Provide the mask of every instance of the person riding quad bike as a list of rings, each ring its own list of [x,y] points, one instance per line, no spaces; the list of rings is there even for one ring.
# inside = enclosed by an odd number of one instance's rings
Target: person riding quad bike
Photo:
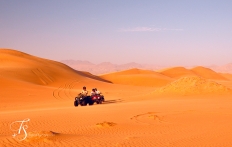
[[[96,95],[100,96],[101,101],[104,102],[104,97],[100,91],[99,90],[98,91],[96,87],[95,90]]]
[[[83,106],[87,105],[87,99],[91,98],[90,97],[89,95],[88,97],[88,92],[85,86],[84,85],[82,92],[81,90],[81,94],[80,92],[76,98],[75,96],[74,106],[78,106],[79,104]]]
[[[98,94],[95,87],[93,90],[92,88],[91,97],[91,103],[95,103],[96,101],[97,104],[101,104],[103,101],[99,93]]]
[[[80,94],[79,92],[79,96],[84,97],[88,96],[88,91],[87,91],[85,86],[84,86],[82,91],[81,92]]]

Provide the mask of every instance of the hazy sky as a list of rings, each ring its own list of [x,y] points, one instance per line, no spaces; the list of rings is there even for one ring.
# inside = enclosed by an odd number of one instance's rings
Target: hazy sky
[[[105,62],[106,61],[118,64],[132,62],[174,66],[179,65],[183,66],[190,65],[207,65],[216,64],[220,65],[232,62],[232,0],[103,0],[94,0],[90,1],[86,0],[24,0],[0,0],[0,47],[12,48],[18,50],[34,55],[59,61],[64,59],[85,60],[95,63]]]

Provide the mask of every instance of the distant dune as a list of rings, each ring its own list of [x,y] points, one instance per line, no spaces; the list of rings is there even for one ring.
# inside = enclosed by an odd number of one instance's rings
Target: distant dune
[[[232,82],[232,74],[226,73],[222,73],[224,74],[219,74],[222,76],[226,78],[227,79],[231,80]]]
[[[217,73],[214,71],[208,68],[203,67],[199,66],[198,67],[192,68],[191,71],[192,71],[199,76],[200,76],[207,79],[224,80],[228,80],[226,78],[218,73]]]
[[[77,70],[82,71],[86,71],[96,75],[104,74],[114,72],[123,71],[121,70],[126,70],[134,68],[144,69],[149,70],[155,70],[159,69],[164,68],[164,66],[160,66],[151,64],[139,64],[134,62],[123,64],[117,65],[119,64],[115,64],[108,62],[104,62],[99,64],[95,64],[88,61],[74,60],[62,60],[61,62]]]
[[[194,72],[183,67],[174,67],[170,68],[164,69],[157,71],[160,73],[166,76],[174,78],[179,78],[185,76],[196,76],[196,74]]]
[[[142,70],[134,68],[135,69],[131,69],[123,71],[106,74],[100,76],[101,78],[112,82],[112,83],[119,84],[131,85],[140,86],[146,86],[157,87],[162,86],[172,81],[173,80],[169,77],[163,75],[154,71],[146,70]]]
[[[209,79],[220,80],[227,80],[227,78],[212,70],[211,69],[200,66],[196,67],[195,67],[191,69],[187,69],[183,67],[174,67],[161,70],[157,71],[160,73],[166,76],[174,78],[178,78],[188,76],[199,76],[203,78]]]
[[[126,70],[130,69],[135,68],[146,70],[160,70],[166,68],[171,68],[173,67],[153,64],[141,64],[133,62],[124,64],[115,64],[108,62],[104,62],[99,64],[95,64],[88,61],[74,60],[62,60],[61,62],[73,68],[74,69],[81,71],[86,71],[96,75],[109,73],[114,72],[123,71],[121,70]],[[232,63],[230,63],[225,65],[219,66],[214,65],[212,66],[204,66],[207,68],[211,69],[216,72],[227,73],[232,73]],[[192,66],[188,67],[182,67],[188,69],[194,67]],[[181,68],[180,66],[179,68]]]

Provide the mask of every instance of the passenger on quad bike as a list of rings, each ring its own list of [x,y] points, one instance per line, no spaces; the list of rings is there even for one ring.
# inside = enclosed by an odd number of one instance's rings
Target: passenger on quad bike
[[[95,88],[95,92],[97,96],[99,96],[102,102],[104,101],[104,97],[100,91],[98,90],[96,89],[98,88]]]
[[[96,87],[95,89],[95,93],[100,95],[101,93],[99,90],[98,91]]]
[[[91,97],[92,96],[96,95],[96,93],[95,89],[92,89],[91,93]]]
[[[91,100],[93,103],[97,102],[95,103],[100,104],[102,103],[102,100],[100,94],[97,93],[96,88],[93,88],[91,94]]]

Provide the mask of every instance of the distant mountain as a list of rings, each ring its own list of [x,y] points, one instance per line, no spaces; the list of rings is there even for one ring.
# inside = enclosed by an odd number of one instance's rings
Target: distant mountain
[[[94,64],[90,62],[86,61],[76,60],[62,60],[61,62],[73,68],[74,69],[81,71],[86,71],[96,75],[108,73],[120,71],[129,69],[134,68],[144,69],[149,70],[156,70],[164,68],[164,66],[161,66],[149,64],[141,64],[133,62],[125,64],[117,65],[118,64],[113,64],[109,62],[105,62],[98,64]]]
[[[133,62],[124,64],[119,64],[121,65],[111,63],[109,62],[104,62],[99,64],[95,64],[88,61],[74,60],[62,60],[61,62],[73,68],[74,69],[81,71],[86,71],[96,75],[104,74],[114,72],[130,69],[135,68],[147,70],[159,70],[165,68],[169,67],[167,66],[163,66],[152,64],[141,64]],[[206,67],[211,69],[216,72],[225,73],[232,73],[232,63],[231,63],[224,65],[220,66],[216,65],[206,66]],[[193,68],[193,67],[189,66],[191,67],[184,67],[188,69]]]
[[[215,71],[217,72],[226,73],[232,73],[232,63],[228,63],[230,64],[226,64],[221,66],[214,65],[210,66],[207,67],[210,68]]]

